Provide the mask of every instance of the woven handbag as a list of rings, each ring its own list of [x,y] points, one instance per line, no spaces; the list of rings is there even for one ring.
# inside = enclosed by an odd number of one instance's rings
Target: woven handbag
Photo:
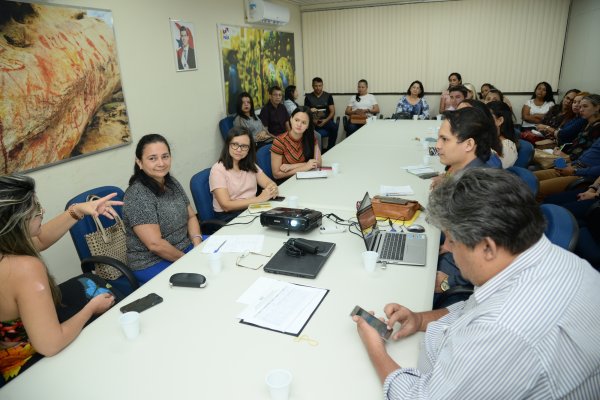
[[[104,227],[97,216],[92,216],[97,229],[93,232],[86,234],[85,239],[92,256],[107,256],[120,261],[125,264],[127,263],[126,250],[126,245],[125,226],[118,213],[115,217],[115,224],[108,228]],[[114,280],[123,275],[118,269],[105,264],[96,264],[95,270],[97,275],[106,280]],[[100,197],[94,195],[88,197],[88,201],[95,200]]]

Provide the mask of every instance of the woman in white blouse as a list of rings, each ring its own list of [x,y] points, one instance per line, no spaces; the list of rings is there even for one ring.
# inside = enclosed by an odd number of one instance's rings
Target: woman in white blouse
[[[522,130],[531,130],[535,128],[536,124],[540,124],[544,116],[555,103],[554,101],[552,88],[550,84],[546,82],[539,82],[530,100],[525,103],[522,108]]]
[[[512,113],[508,105],[501,101],[492,101],[492,102],[486,104],[491,112],[498,132],[498,136],[502,145],[502,152],[498,154],[502,164],[503,169],[513,166],[518,157],[518,153],[517,146],[518,140],[516,137],[512,120]]]

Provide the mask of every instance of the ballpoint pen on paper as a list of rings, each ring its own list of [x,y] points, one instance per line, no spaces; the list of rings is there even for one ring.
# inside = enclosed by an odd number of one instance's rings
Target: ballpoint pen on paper
[[[213,253],[217,253],[223,246],[227,241],[228,240],[224,240],[213,252]]]

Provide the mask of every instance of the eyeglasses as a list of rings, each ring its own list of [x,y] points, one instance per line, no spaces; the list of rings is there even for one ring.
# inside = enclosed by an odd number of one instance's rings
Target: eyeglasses
[[[233,150],[237,150],[240,149],[243,151],[248,151],[250,147],[249,145],[236,143],[237,142],[233,142],[229,144],[231,145],[230,146]]]
[[[246,251],[236,259],[236,266],[237,266],[250,269],[257,270],[263,267],[264,263],[259,264],[261,265],[255,266],[250,266],[241,264],[241,260],[249,256],[250,255],[256,255],[266,257],[271,257],[273,253],[266,254],[255,252]]]
[[[35,201],[36,212],[34,215],[34,217],[43,216],[45,212],[45,210],[38,201]]]

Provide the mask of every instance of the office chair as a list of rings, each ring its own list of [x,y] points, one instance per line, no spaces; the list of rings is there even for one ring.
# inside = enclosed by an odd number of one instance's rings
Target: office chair
[[[515,167],[527,168],[530,163],[532,162],[534,153],[534,146],[530,142],[520,139],[519,140],[519,144],[518,155],[516,160],[514,164]]]
[[[533,172],[525,168],[517,167],[513,166],[506,169],[508,171],[520,177],[527,185],[532,191],[534,196],[536,196],[538,192],[539,188],[539,182]]]
[[[256,156],[257,164],[270,179],[275,180],[272,173],[271,160],[271,154],[270,150],[273,144],[267,144],[258,149]]]
[[[228,133],[231,128],[233,128],[233,122],[235,118],[235,115],[230,115],[220,120],[219,124],[219,128],[221,133],[224,140],[224,142],[227,138]]]
[[[91,216],[86,216],[71,227],[69,231],[81,262],[81,268],[84,273],[93,272],[97,264],[105,264],[113,267],[119,270],[123,275],[115,280],[108,281],[124,295],[128,295],[139,287],[139,283],[129,268],[120,261],[110,257],[104,256],[92,256],[85,238],[86,234],[94,232],[97,230],[96,226]],[[103,186],[97,188],[91,189],[76,196],[68,201],[66,205],[65,210],[72,204],[86,202],[89,195],[96,195],[102,197],[112,193],[118,193],[114,200],[123,200],[124,193],[120,188],[113,186]],[[115,221],[100,215],[100,220],[103,226],[107,228],[115,224]],[[114,206],[113,208],[122,216],[122,206]]]
[[[546,220],[547,225],[544,233],[552,243],[565,249],[571,251],[573,251],[576,247],[579,235],[579,227],[577,222],[572,213],[566,209],[560,206],[552,204],[542,204],[540,208]]]
[[[213,207],[213,196],[210,190],[209,182],[210,168],[206,168],[193,176],[190,181],[190,189],[197,212],[203,234],[203,236],[212,234],[225,225],[225,222],[215,219],[215,215]]]

